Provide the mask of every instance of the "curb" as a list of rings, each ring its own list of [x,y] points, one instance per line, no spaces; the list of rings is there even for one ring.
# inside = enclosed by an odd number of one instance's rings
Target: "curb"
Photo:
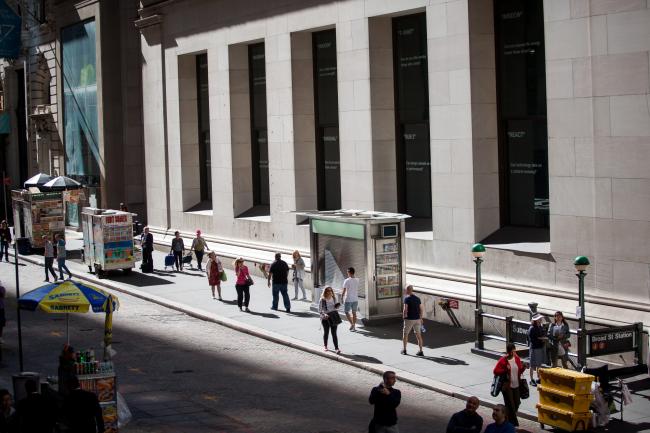
[[[350,359],[343,355],[337,355],[332,352],[325,352],[319,347],[303,341],[274,332],[265,330],[256,326],[249,325],[202,310],[195,308],[135,289],[125,288],[92,276],[82,275],[72,272],[77,279],[107,288],[114,291],[130,295],[188,315],[198,319],[215,323],[237,331],[322,357],[346,364],[350,366],[381,375],[389,368],[395,371],[400,381],[422,388],[462,400],[466,400],[473,395],[462,388],[395,368],[385,366],[379,367]],[[534,422],[538,421],[537,415],[526,411],[518,411],[517,416]],[[499,402],[481,399],[479,405],[489,408],[494,408]],[[20,256],[22,260],[36,265],[43,266],[43,262],[35,258]]]

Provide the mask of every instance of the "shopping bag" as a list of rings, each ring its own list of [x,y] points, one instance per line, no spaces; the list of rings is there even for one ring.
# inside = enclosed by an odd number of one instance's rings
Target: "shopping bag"
[[[220,276],[220,280],[223,282],[227,281],[227,277],[225,271],[221,271]]]
[[[125,427],[129,423],[132,418],[132,414],[125,400],[121,394],[117,391],[117,400],[118,422],[118,428],[121,429]]]

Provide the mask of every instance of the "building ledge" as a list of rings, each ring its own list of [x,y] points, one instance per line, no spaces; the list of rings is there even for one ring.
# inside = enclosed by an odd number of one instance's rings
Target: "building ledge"
[[[525,253],[535,255],[548,255],[551,253],[550,242],[550,232],[548,228],[509,227],[503,227],[493,233],[482,241],[485,247],[510,251]]]

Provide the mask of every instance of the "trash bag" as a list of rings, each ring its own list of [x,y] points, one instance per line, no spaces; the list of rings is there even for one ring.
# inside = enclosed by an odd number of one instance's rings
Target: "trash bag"
[[[632,396],[627,385],[628,384],[622,383],[621,389],[622,393],[622,400],[624,405],[628,405],[633,402],[632,397]]]
[[[118,428],[121,429],[125,426],[130,422],[132,418],[132,414],[125,400],[122,395],[118,391],[117,396],[117,400],[118,422]]]
[[[598,382],[593,382],[592,387],[592,393],[594,396],[594,400],[591,405],[593,410],[596,415],[596,426],[604,426],[608,424],[610,417],[610,410],[608,405],[603,395],[600,390],[600,386]]]

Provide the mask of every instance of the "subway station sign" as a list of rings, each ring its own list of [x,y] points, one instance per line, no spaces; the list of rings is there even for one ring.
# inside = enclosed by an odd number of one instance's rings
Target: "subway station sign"
[[[611,328],[588,331],[587,338],[587,351],[589,357],[619,353],[626,352],[635,351],[638,345],[637,330],[636,326],[625,326],[627,327]]]

